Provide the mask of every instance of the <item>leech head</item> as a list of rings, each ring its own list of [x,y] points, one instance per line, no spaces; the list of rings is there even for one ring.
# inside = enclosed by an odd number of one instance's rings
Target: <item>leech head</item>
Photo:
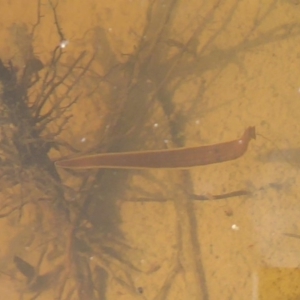
[[[253,126],[248,128],[249,136],[250,139],[256,139],[256,134],[255,127]]]
[[[246,142],[247,145],[251,139],[256,139],[256,136],[255,127],[248,127],[245,132],[241,139],[238,140],[239,145],[240,144],[244,144]]]

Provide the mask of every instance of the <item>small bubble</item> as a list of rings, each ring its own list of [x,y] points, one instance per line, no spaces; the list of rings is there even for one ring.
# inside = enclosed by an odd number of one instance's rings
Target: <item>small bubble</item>
[[[237,231],[240,229],[239,226],[238,226],[235,224],[234,223],[231,227],[232,230]]]
[[[84,136],[81,140],[82,144],[84,142],[86,142],[86,138]]]
[[[154,123],[153,127],[156,128],[160,125],[158,123]]]
[[[59,45],[61,49],[62,47],[62,49],[66,48],[67,45],[68,47],[69,41],[67,40],[62,40]]]

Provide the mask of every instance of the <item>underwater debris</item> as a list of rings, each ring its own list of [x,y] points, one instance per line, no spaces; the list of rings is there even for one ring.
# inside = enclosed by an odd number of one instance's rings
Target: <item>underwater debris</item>
[[[50,286],[57,299],[105,299],[108,287],[112,282],[120,288],[121,292],[142,299],[168,299],[178,274],[182,273],[191,275],[186,282],[188,294],[196,295],[197,299],[208,299],[208,287],[193,223],[196,217],[191,206],[191,198],[198,200],[223,199],[228,197],[249,195],[246,190],[219,195],[201,196],[192,194],[193,184],[189,172],[178,172],[171,176],[165,174],[157,176],[149,172],[130,172],[122,170],[100,170],[77,173],[70,170],[63,171],[55,168],[51,154],[78,155],[80,151],[71,143],[56,137],[64,136],[69,121],[81,115],[72,116],[73,105],[81,101],[82,91],[88,88],[86,102],[94,97],[105,109],[98,114],[105,119],[105,126],[99,129],[91,149],[85,149],[84,154],[104,152],[121,153],[135,149],[164,149],[166,139],[176,148],[185,147],[186,127],[189,121],[188,116],[196,115],[199,120],[205,104],[202,100],[203,93],[209,84],[204,82],[193,97],[185,95],[184,105],[176,100],[176,91],[192,80],[201,78],[204,72],[216,70],[236,61],[236,55],[240,52],[263,43],[259,38],[249,41],[245,40],[241,44],[225,50],[214,47],[214,40],[230,22],[230,16],[224,18],[224,24],[214,19],[222,1],[215,1],[209,11],[199,17],[184,33],[182,24],[176,25],[176,17],[182,12],[179,1],[163,1],[150,1],[146,10],[144,26],[137,37],[133,52],[118,58],[106,31],[100,26],[90,29],[87,35],[92,41],[96,36],[102,44],[101,55],[95,45],[95,53],[84,50],[74,57],[70,53],[67,60],[64,56],[68,39],[64,35],[56,11],[59,6],[51,4],[58,41],[48,60],[34,54],[33,35],[42,20],[41,13],[31,33],[22,25],[13,27],[20,35],[24,35],[28,43],[24,55],[24,68],[18,70],[16,61],[0,61],[1,96],[0,101],[0,165],[1,187],[5,190],[4,182],[8,182],[10,189],[0,208],[0,217],[21,220],[30,214],[29,229],[33,230],[27,245],[29,255],[44,252],[36,267],[27,262],[27,257],[19,253],[14,254],[15,269],[27,279],[27,292],[42,295]],[[129,197],[136,199],[145,193],[164,205],[162,199],[171,199],[175,207],[177,235],[174,256],[170,260],[170,268],[164,280],[160,280],[156,294],[143,284],[135,282],[136,276],[152,274],[154,279],[163,262],[156,262],[150,267],[142,267],[139,251],[147,257],[147,243],[142,243],[142,251],[126,241],[121,229],[118,203]],[[222,24],[208,40],[202,39],[211,23]],[[282,38],[275,32],[269,31],[270,40]],[[77,121],[83,126],[92,121],[86,117]],[[254,136],[250,134],[241,140],[247,143]],[[232,159],[224,151],[221,160]],[[214,149],[225,150],[222,145],[213,145]],[[217,161],[217,156],[211,156],[208,161]],[[244,151],[236,151],[234,155],[242,155]],[[51,271],[50,265],[59,265]],[[42,273],[38,270],[41,265],[44,269]],[[77,141],[81,141],[81,136],[76,136]],[[60,281],[51,281],[56,276]],[[144,242],[149,237],[141,237]]]

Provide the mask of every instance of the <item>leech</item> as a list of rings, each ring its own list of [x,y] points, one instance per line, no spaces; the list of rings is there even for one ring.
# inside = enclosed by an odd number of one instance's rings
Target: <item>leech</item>
[[[93,169],[98,168],[131,169],[183,169],[222,162],[236,159],[240,157],[246,152],[250,140],[256,138],[255,127],[248,127],[241,138],[236,140],[212,145],[204,146],[179,148],[167,150],[141,151],[133,152],[107,153],[83,156],[77,158],[67,159],[55,162],[55,165],[59,167],[73,169]]]

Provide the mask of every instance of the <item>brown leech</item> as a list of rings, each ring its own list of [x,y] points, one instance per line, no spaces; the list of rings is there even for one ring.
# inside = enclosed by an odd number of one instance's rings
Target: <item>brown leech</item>
[[[167,150],[142,151],[136,152],[105,153],[101,154],[89,155],[76,158],[68,159],[55,162],[56,166],[64,168],[77,169],[106,168],[131,169],[151,169],[155,168],[168,169],[185,169],[198,166],[218,163],[239,158],[241,156],[246,152],[250,140],[256,138],[255,127],[248,127],[241,138],[236,140],[212,145],[204,146],[180,148]]]

